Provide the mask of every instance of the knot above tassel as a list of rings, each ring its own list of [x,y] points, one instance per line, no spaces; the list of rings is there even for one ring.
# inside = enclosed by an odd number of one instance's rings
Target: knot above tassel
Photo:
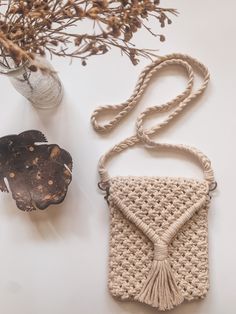
[[[154,243],[154,260],[161,261],[161,260],[165,260],[168,256],[168,247],[166,243],[162,241],[158,241],[155,245]]]
[[[178,288],[177,284],[175,280],[174,275],[168,260],[168,245],[163,241],[160,240],[154,244],[154,260],[147,278],[139,294],[136,298],[139,301],[150,305],[156,307],[160,310],[169,310],[183,302],[184,298]]]

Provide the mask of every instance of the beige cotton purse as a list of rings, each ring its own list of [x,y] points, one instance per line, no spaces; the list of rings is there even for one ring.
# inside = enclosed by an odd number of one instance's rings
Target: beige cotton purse
[[[184,110],[193,100],[203,93],[209,81],[209,74],[207,68],[197,60],[183,54],[172,54],[160,58],[145,68],[140,76],[132,96],[125,102],[119,105],[99,107],[92,115],[92,123],[95,130],[99,132],[109,132],[125,116],[133,109],[143,94],[145,89],[154,73],[167,66],[176,65],[183,67],[188,76],[187,88],[183,93],[164,105],[150,107],[141,113],[136,122],[136,134],[124,140],[101,157],[99,164],[99,172],[101,179],[99,187],[105,191],[110,210],[110,247],[109,270],[109,288],[112,295],[123,300],[134,300],[148,304],[161,310],[169,310],[186,300],[202,298],[206,295],[209,286],[208,277],[208,245],[207,216],[210,203],[210,192],[217,187],[209,159],[197,149],[189,146],[154,142],[151,137],[168,124]],[[136,176],[122,176],[110,177],[105,166],[108,159],[135,145],[142,145],[148,149],[166,149],[192,156],[199,162],[203,170],[204,180],[199,180],[180,177]],[[167,111],[171,112],[165,121],[150,129],[145,129],[143,125],[145,119],[155,113],[161,113]],[[98,120],[102,113],[113,111],[116,112],[116,116],[106,124],[101,125]],[[193,91],[194,71],[199,72],[203,80],[202,84],[197,90]]]

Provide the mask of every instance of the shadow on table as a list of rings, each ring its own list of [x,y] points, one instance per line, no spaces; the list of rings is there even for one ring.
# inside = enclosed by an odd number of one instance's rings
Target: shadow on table
[[[117,301],[116,299],[116,304],[118,305],[119,309],[116,313],[115,311],[114,314],[119,313],[140,314],[149,314],[164,313],[163,311],[159,311],[155,308],[153,308],[150,306],[136,302],[127,302]],[[166,312],[174,314],[190,314],[188,313],[195,314],[204,314],[203,311],[203,307],[204,305],[202,300],[197,300],[190,302],[186,301],[182,303],[182,304],[175,308]]]

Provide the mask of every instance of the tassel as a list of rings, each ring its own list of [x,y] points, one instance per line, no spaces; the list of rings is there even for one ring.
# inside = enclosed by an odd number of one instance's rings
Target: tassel
[[[169,310],[183,302],[184,298],[179,290],[174,277],[171,267],[167,258],[168,253],[167,249],[167,245],[161,242],[154,246],[154,260],[150,271],[145,283],[136,299],[141,302],[148,304],[161,310]]]

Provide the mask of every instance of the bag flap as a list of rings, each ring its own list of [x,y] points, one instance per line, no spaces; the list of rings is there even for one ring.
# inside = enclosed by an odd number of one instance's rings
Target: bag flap
[[[108,200],[116,206],[128,218],[129,215],[133,215],[140,223],[144,224],[157,235],[160,236],[190,208],[199,203],[201,208],[207,202],[208,185],[206,181],[200,181],[192,179],[163,177],[123,177],[119,176],[111,179],[110,183],[109,196]]]

